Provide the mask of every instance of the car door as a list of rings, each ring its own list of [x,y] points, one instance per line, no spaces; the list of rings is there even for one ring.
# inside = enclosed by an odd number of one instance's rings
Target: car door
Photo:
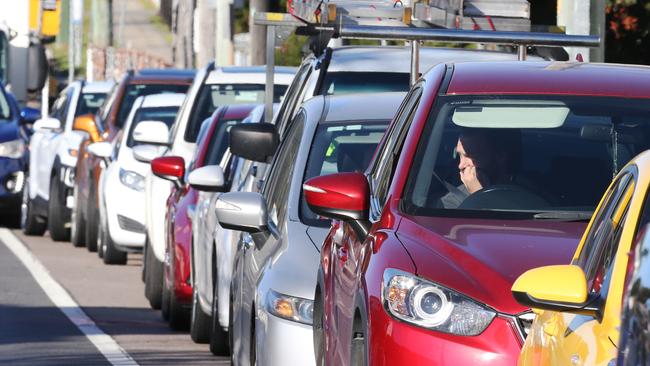
[[[637,214],[630,215],[629,209],[636,182],[635,168],[631,166],[617,179],[605,195],[605,199],[595,214],[596,218],[589,228],[574,257],[573,264],[580,266],[585,273],[590,293],[599,295],[599,316],[550,311],[542,312],[536,329],[531,330],[531,334],[539,339],[534,343],[540,345],[538,354],[521,354],[525,364],[543,365],[549,364],[594,365],[609,365],[616,356],[615,345],[618,339],[618,327],[620,319],[621,296],[607,296],[616,292],[616,268],[626,268],[629,250],[633,240],[636,222],[631,224],[627,219],[636,220]]]
[[[300,114],[292,124],[286,137],[280,145],[268,172],[262,194],[266,201],[267,207],[269,231],[249,235],[243,234],[240,249],[241,261],[238,265],[240,273],[241,293],[240,307],[243,312],[240,316],[242,327],[242,337],[250,342],[255,341],[250,337],[255,314],[255,297],[257,281],[262,270],[274,252],[286,237],[286,224],[288,217],[288,197],[291,179],[293,175],[304,127],[304,115]],[[242,344],[244,354],[249,354],[251,343]]]
[[[39,130],[40,137],[34,146],[38,146],[36,150],[37,152],[35,157],[37,163],[31,167],[36,169],[35,177],[37,185],[37,194],[42,197],[49,199],[49,193],[50,177],[56,152],[56,147],[54,142],[56,138],[61,132],[61,130]],[[69,107],[70,98],[73,88],[68,88],[61,92],[53,107],[50,117],[58,119],[63,127]]]

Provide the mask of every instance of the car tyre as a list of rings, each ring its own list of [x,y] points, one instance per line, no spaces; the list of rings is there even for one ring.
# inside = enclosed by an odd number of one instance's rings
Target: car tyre
[[[354,320],[350,351],[350,366],[365,366],[368,364],[367,349],[367,329],[363,321],[359,315],[357,315]]]
[[[98,227],[100,224],[98,216],[98,210],[95,204],[96,201],[94,189],[91,186],[88,198],[86,202],[86,221],[85,240],[87,249],[91,252],[97,251],[98,231]]]
[[[71,212],[71,226],[70,231],[71,241],[74,247],[81,247],[85,246],[85,223],[84,218],[78,207],[79,204],[78,200],[77,189],[73,189],[73,206]]]
[[[57,241],[66,241],[70,240],[70,229],[66,228],[68,208],[65,203],[65,197],[62,197],[63,190],[58,175],[54,175],[50,182],[50,188],[48,204],[48,217],[47,224],[52,240]]]
[[[190,332],[191,338],[195,343],[202,344],[210,343],[211,333],[212,317],[203,311],[199,303],[198,292],[193,284],[193,290],[192,305],[190,327]]]
[[[162,288],[161,301],[161,315],[163,319],[163,320],[168,321],[169,319],[170,307],[171,295],[169,290],[166,284],[164,283],[165,281],[163,280]]]
[[[23,190],[21,209],[21,227],[24,234],[27,235],[39,236],[44,234],[47,228],[46,221],[35,214],[32,200],[29,197],[29,178],[26,178]]]
[[[220,324],[218,318],[218,298],[217,293],[218,289],[217,282],[215,279],[214,283],[212,303],[211,329],[210,350],[214,356],[224,356],[230,353],[230,344],[229,332],[223,329]],[[228,325],[232,327],[232,323]]]
[[[168,290],[169,302],[169,307],[168,320],[170,328],[174,330],[188,330],[190,323],[190,309],[184,307],[179,303],[174,290],[175,279],[173,270],[172,269],[171,280],[170,278],[171,289]]]
[[[321,292],[319,288],[315,295],[314,301],[313,316],[313,343],[316,365],[319,366],[325,366],[324,347],[324,334],[323,330],[324,320],[324,314],[323,309],[324,309]]]
[[[101,249],[102,257],[104,264],[113,265],[125,265],[128,260],[128,253],[118,250],[110,237],[110,234],[107,225],[103,225],[101,229],[102,238],[101,239]]]
[[[162,284],[163,280],[162,277],[163,265],[156,259],[148,239],[147,237],[146,245],[147,249],[145,253],[145,296],[153,309],[161,309],[162,303]]]

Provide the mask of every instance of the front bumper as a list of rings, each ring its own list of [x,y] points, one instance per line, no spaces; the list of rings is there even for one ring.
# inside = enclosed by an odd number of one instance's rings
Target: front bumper
[[[17,215],[20,208],[22,197],[22,193],[25,183],[25,176],[24,172],[26,165],[23,159],[15,159],[0,157],[0,208],[5,212],[15,210]]]
[[[135,251],[142,250],[145,242],[146,231],[144,224],[145,215],[144,208],[144,191],[137,191],[125,186],[117,179],[107,180],[104,189],[104,202],[106,209],[106,217],[108,224],[108,231],[112,241],[118,249],[125,251]]]
[[[256,325],[256,331],[257,358],[258,364],[265,365],[302,365],[306,366],[315,365],[312,326],[280,318],[267,312],[268,311],[258,309],[259,324]]]

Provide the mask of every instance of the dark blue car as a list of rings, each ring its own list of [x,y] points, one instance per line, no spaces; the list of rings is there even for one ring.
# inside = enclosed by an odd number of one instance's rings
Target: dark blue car
[[[28,141],[31,134],[31,124],[40,118],[40,112],[32,108],[25,108],[20,110],[17,102],[13,95],[7,92],[0,83],[0,215],[14,222],[19,221],[22,198],[22,189],[24,185],[25,172],[28,166],[29,153],[28,148]]]

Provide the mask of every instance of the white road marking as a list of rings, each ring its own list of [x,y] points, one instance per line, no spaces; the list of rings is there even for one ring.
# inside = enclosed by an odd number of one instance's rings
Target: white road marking
[[[117,366],[138,366],[137,362],[111,337],[102,331],[81,308],[64,288],[52,277],[47,269],[43,265],[29,250],[9,229],[0,228],[0,239],[22,263],[28,270],[49,298],[88,339],[111,364]]]

